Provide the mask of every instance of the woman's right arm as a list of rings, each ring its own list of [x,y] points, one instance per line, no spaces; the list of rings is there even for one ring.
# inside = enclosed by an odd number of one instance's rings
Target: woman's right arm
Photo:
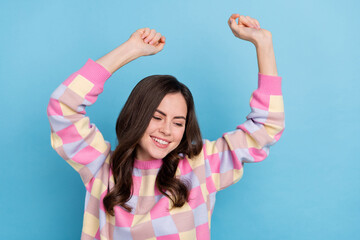
[[[112,74],[102,66],[89,58],[84,66],[69,76],[64,82],[59,85],[51,95],[47,109],[47,113],[51,129],[51,145],[56,152],[80,174],[81,178],[86,186],[97,173],[107,158],[111,149],[110,143],[105,141],[101,133],[95,125],[91,123],[89,117],[85,116],[86,113],[85,108],[94,104],[98,96],[103,90],[104,83]]]
[[[105,162],[109,163],[109,155],[111,148],[110,143],[105,141],[101,133],[93,123],[90,123],[89,117],[85,116],[86,113],[85,108],[95,103],[99,94],[102,93],[106,80],[118,69],[127,63],[139,57],[153,54],[162,49],[163,43],[158,42],[151,46],[141,38],[141,33],[145,33],[147,39],[156,39],[150,35],[151,31],[146,35],[146,29],[138,29],[130,38],[130,39],[112,51],[96,61],[89,59],[82,68],[69,76],[51,95],[47,109],[47,113],[51,128],[51,145],[61,157],[67,161],[80,175],[86,187]]]

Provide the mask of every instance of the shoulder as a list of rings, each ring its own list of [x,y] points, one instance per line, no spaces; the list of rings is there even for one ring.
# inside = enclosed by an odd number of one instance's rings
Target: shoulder
[[[204,147],[201,152],[197,155],[190,158],[190,157],[186,155],[181,158],[179,162],[177,171],[176,175],[185,175],[191,172],[196,171],[199,169],[204,168],[205,168],[205,160]]]

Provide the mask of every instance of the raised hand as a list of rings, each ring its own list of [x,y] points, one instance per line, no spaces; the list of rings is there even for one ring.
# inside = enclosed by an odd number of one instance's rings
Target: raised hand
[[[263,44],[265,42],[271,41],[271,32],[265,29],[260,28],[260,26],[259,22],[255,19],[248,16],[241,15],[237,14],[232,14],[229,19],[228,22],[230,28],[235,36],[241,39],[252,42],[255,46],[259,44]],[[238,22],[236,22],[237,17],[238,18]]]
[[[130,37],[127,42],[129,43],[139,52],[140,56],[154,55],[155,54],[162,50],[165,44],[165,37],[160,34],[153,29],[147,28],[141,28],[143,29],[139,29],[133,33]]]

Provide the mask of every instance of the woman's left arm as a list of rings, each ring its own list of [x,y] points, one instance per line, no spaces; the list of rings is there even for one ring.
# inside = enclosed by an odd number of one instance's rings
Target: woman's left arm
[[[284,130],[285,126],[284,108],[281,87],[282,78],[278,76],[276,66],[271,33],[265,29],[261,29],[257,20],[237,14],[233,14],[230,18],[228,23],[235,36],[241,39],[252,42],[256,47],[259,70],[258,77],[258,87],[252,94],[250,98],[250,105],[251,111],[246,118],[245,122],[239,125],[235,131],[226,133],[220,138],[212,142],[205,140],[204,145],[205,160],[207,172],[207,177],[211,177],[213,184],[213,191],[219,191],[235,183],[241,179],[243,172],[243,163],[258,162],[264,160],[269,154],[269,148],[279,140]],[[239,17],[239,24],[234,20]]]

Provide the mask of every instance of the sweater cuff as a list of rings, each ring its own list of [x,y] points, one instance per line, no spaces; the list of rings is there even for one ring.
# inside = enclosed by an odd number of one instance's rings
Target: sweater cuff
[[[101,65],[89,58],[83,67],[76,72],[81,75],[87,79],[91,82],[97,87],[101,89],[103,89],[103,87],[106,81],[111,75],[112,74]]]
[[[258,74],[258,89],[261,93],[273,95],[282,95],[281,85],[282,79],[282,77],[278,76],[267,75],[259,73]]]

